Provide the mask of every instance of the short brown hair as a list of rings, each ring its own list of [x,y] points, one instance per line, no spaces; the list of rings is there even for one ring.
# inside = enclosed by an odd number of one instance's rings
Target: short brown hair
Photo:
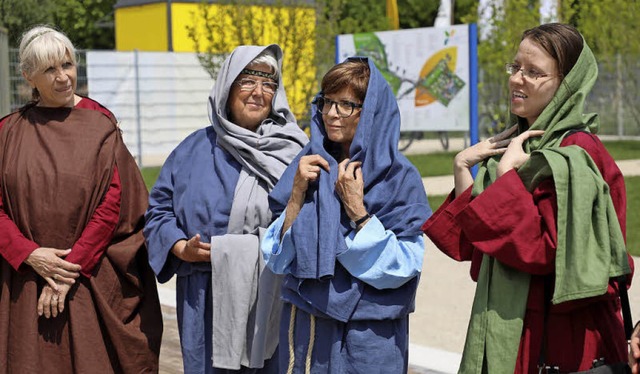
[[[340,91],[347,86],[359,101],[363,102],[365,98],[370,75],[370,70],[366,60],[351,59],[334,66],[326,73],[321,82],[321,89],[324,94],[334,94]]]
[[[558,64],[559,72],[565,76],[569,73],[577,61],[583,48],[583,38],[577,29],[570,25],[557,23],[548,23],[523,31],[522,40],[528,39],[540,46],[555,59]]]

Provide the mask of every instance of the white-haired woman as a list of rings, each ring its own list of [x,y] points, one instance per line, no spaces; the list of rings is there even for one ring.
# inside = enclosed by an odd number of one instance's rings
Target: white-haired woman
[[[0,272],[0,373],[157,372],[162,329],[162,319],[153,274],[148,264],[141,227],[146,204],[146,189],[136,164],[124,144],[114,116],[98,103],[75,93],[77,73],[75,48],[64,34],[48,26],[37,26],[25,33],[20,44],[20,68],[33,93],[32,101],[19,110],[0,120]]]
[[[280,279],[264,267],[259,247],[260,233],[270,224],[271,218],[267,196],[287,166],[308,140],[297,125],[288,105],[281,78],[282,51],[278,45],[265,46],[242,46],[235,49],[225,62],[209,98],[210,125],[191,134],[169,156],[151,193],[145,232],[150,251],[150,261],[159,281],[164,283],[176,274],[177,310],[185,373],[204,373],[251,372],[279,373],[276,351],[281,304],[280,299]]]

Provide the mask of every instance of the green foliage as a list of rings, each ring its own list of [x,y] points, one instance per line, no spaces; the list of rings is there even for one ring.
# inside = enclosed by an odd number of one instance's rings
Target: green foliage
[[[39,24],[49,24],[63,31],[71,40],[78,49],[113,49],[115,45],[113,22],[113,6],[117,0],[0,0],[0,25],[8,29],[10,46],[17,48],[22,34],[32,27]]]
[[[51,22],[51,13],[53,8],[53,4],[51,0],[0,0],[0,25],[8,29],[9,37],[9,43],[11,47],[18,47],[21,35],[31,27],[37,25]]]
[[[603,118],[603,127],[610,121],[610,128],[615,128],[617,123],[624,123],[627,131],[635,124],[635,134],[640,130],[640,108],[637,104],[640,99],[640,81],[635,79],[639,67],[638,60],[640,53],[640,32],[637,27],[637,15],[640,11],[640,1],[616,0],[601,1],[597,0],[574,0],[562,2],[562,19],[572,24],[578,28],[593,51],[601,67],[599,82],[606,85],[611,94],[610,102],[600,109],[604,115],[609,108],[616,115]],[[623,118],[611,118],[617,116],[622,116],[624,112]],[[603,83],[603,79],[610,81]]]
[[[340,16],[338,20],[339,30],[341,34],[348,34],[369,31],[381,31],[389,29],[389,24],[386,15],[386,0],[374,0],[372,1],[342,1],[341,12]]]
[[[424,27],[429,27],[433,25],[437,15],[440,2],[438,1],[410,0],[397,0],[400,25],[401,29],[419,28]]]
[[[192,13],[193,23],[186,26],[189,37],[193,43],[201,64],[214,79],[227,56],[236,47],[242,45],[262,45],[277,43],[284,50],[283,80],[287,90],[287,97],[292,110],[299,120],[305,121],[308,104],[317,90],[315,79],[310,71],[315,65],[315,55],[311,52],[317,36],[314,27],[316,22],[314,9],[307,6],[299,6],[299,1],[291,0],[280,0],[272,3],[268,6],[256,5],[254,0],[232,0],[213,6],[206,0],[202,0],[197,11]]]
[[[53,0],[54,8],[52,15],[52,23],[67,34],[78,49],[115,49],[115,43],[114,14],[113,9],[116,0]]]

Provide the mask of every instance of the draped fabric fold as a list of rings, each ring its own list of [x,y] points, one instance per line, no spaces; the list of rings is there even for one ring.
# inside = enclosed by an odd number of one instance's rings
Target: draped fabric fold
[[[320,111],[312,105],[311,141],[294,160],[284,173],[269,197],[270,206],[275,216],[281,215],[287,204],[300,158],[305,155],[318,154],[328,161],[330,171],[322,170],[318,182],[311,184],[302,207],[291,228],[293,241],[296,251],[291,273],[285,281],[285,288],[296,294],[305,304],[298,306],[311,313],[344,321],[354,318],[369,319],[397,318],[412,310],[417,278],[393,291],[393,296],[365,284],[349,274],[337,261],[336,257],[346,249],[345,237],[351,229],[348,218],[335,191],[338,169],[336,150],[338,146],[327,138]],[[368,86],[359,121],[350,149],[351,161],[361,161],[364,181],[364,202],[368,212],[375,215],[387,230],[393,231],[399,238],[421,235],[421,226],[431,213],[420,176],[415,168],[397,149],[400,130],[400,115],[395,97],[382,75],[370,59],[356,57],[368,64],[371,72]],[[380,307],[378,315],[369,315],[365,306],[369,302],[379,306],[383,294],[396,299],[387,304],[403,305],[400,309]]]

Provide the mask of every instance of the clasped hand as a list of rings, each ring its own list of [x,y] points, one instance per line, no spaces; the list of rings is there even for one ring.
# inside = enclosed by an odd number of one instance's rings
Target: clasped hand
[[[72,285],[80,275],[81,266],[64,260],[63,257],[67,256],[71,251],[71,249],[61,249],[41,247],[34,250],[26,259],[25,263],[33,268],[47,283],[43,288],[38,300],[37,309],[38,316],[44,315],[46,318],[55,317],[64,310],[65,299]]]
[[[364,205],[364,187],[363,176],[361,167],[362,163],[359,161],[350,162],[348,158],[338,164],[338,177],[335,185],[335,189],[349,218],[353,220],[357,219],[363,216],[367,213]],[[308,155],[301,157],[294,179],[294,184],[292,194],[296,197],[295,201],[302,201],[310,182],[316,182],[320,177],[322,168],[329,173],[329,164],[324,158],[319,155]]]
[[[523,144],[528,138],[543,135],[545,131],[539,130],[528,130],[515,137],[511,137],[519,126],[515,125],[496,135],[467,148],[456,155],[454,162],[456,167],[468,169],[487,158],[501,154],[503,155],[498,166],[498,176],[503,174],[512,169],[517,169],[525,163],[529,159],[530,155],[525,152],[523,148]]]

